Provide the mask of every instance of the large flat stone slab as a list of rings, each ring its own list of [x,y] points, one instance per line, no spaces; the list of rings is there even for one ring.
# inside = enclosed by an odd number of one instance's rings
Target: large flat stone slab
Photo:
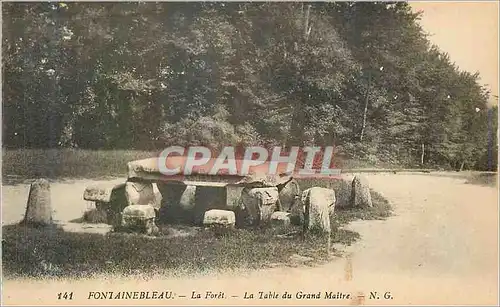
[[[150,158],[128,162],[127,166],[129,179],[134,178],[156,182],[167,181],[190,182],[185,185],[204,185],[208,182],[223,184],[231,184],[247,186],[250,183],[262,186],[275,186],[290,179],[290,175],[269,175],[269,162],[267,162],[251,168],[249,174],[244,174],[242,170],[242,166],[245,160],[237,159],[234,162],[238,171],[236,174],[229,174],[227,169],[222,169],[215,174],[211,174],[211,170],[216,160],[215,158],[210,159],[205,165],[194,167],[190,175],[184,175],[183,171],[187,158],[186,156],[173,156],[167,158],[164,163],[168,169],[180,169],[179,174],[173,175],[167,175],[160,172],[159,158]],[[281,163],[278,168],[282,167]]]

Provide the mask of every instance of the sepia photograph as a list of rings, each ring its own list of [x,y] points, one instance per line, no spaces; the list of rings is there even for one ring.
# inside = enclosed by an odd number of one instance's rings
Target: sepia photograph
[[[2,70],[1,247],[1,305],[64,306],[118,305],[233,306],[310,305],[470,305],[499,306],[498,108],[499,1],[327,1],[315,2],[109,1],[1,1]]]

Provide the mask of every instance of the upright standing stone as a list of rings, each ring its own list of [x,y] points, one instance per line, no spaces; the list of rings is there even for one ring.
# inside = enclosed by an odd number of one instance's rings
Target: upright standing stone
[[[155,196],[155,209],[158,210],[160,209],[163,203],[163,198],[157,183],[154,183],[152,184],[153,188],[153,192]]]
[[[242,192],[240,202],[241,211],[245,213],[245,224],[254,226],[265,223],[270,222],[271,216],[278,209],[279,195],[277,187],[268,187],[266,188],[245,188]]]
[[[333,214],[335,203],[335,191],[331,189],[317,187],[313,187],[304,191],[302,195],[302,203],[304,207],[304,231],[313,231],[323,233],[331,233],[330,220],[330,215]]]
[[[235,210],[238,208],[241,194],[244,188],[245,187],[234,185],[228,185],[225,187],[226,193],[226,203],[227,209],[225,210]]]
[[[161,222],[178,223],[188,223],[190,224],[194,222],[194,213],[196,190],[196,186],[187,185],[179,183],[157,183],[158,188],[162,196],[162,203],[159,212],[159,219]]]
[[[364,177],[357,175],[353,178],[352,185],[351,197],[350,201],[352,207],[373,207],[370,190],[368,182]]]
[[[342,179],[337,179],[333,182],[335,182],[334,191],[335,189],[336,202],[335,207],[338,208],[347,208],[350,206],[350,202],[352,190],[352,178],[340,178]]]
[[[52,212],[50,192],[50,185],[47,179],[37,179],[31,184],[30,189],[25,216],[23,222],[23,223],[27,224],[38,225],[47,225],[52,224]]]
[[[279,197],[281,206],[280,211],[291,212],[292,208],[300,202],[301,191],[298,183],[295,179],[291,179],[283,184],[278,185]]]
[[[271,216],[271,221],[272,225],[276,226],[287,227],[291,224],[290,219],[290,213],[286,212],[278,211],[276,212],[274,212]]]
[[[150,182],[135,182],[127,181],[125,188],[125,194],[127,199],[127,203],[129,206],[140,205],[149,205],[154,208],[158,208],[158,205],[156,203],[156,196],[153,188],[153,184]]]

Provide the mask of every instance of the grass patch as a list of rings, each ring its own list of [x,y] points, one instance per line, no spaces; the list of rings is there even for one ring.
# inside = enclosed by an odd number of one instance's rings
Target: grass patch
[[[2,154],[2,178],[3,184],[13,184],[28,179],[39,177],[43,177],[51,179],[72,178],[96,178],[120,176],[126,176],[128,162],[135,160],[148,158],[156,156],[154,152],[127,150],[91,150],[69,149],[3,149]]]
[[[231,234],[220,236],[208,230],[199,230],[194,236],[174,237],[163,236],[155,238],[123,233],[112,233],[105,236],[89,234],[68,233],[56,228],[49,229],[31,228],[16,225],[3,227],[3,238],[2,242],[4,277],[44,277],[49,276],[72,277],[85,277],[93,274],[142,275],[158,274],[169,275],[179,275],[238,269],[255,269],[278,263],[288,263],[290,256],[297,253],[303,256],[311,257],[317,261],[326,260],[326,251],[322,251],[316,237],[307,237],[303,240],[298,236],[279,238],[278,234],[283,233],[285,229],[268,229],[261,231],[253,231],[237,229]]]
[[[497,187],[498,185],[498,173],[490,172],[486,172],[482,173],[471,173],[468,177],[467,175],[467,179],[466,183],[469,184],[474,184],[484,186],[493,187]]]
[[[460,172],[454,171],[449,172],[432,172],[426,175],[430,176],[445,177],[450,178],[461,179],[465,180],[465,184],[470,184],[491,187],[498,187],[498,173],[496,172],[469,171],[464,171]]]
[[[353,221],[358,220],[384,220],[392,215],[392,208],[388,201],[379,193],[371,190],[371,195],[372,199],[373,207],[369,208],[336,208],[335,215],[336,215],[335,222],[338,223],[337,227],[343,226]]]

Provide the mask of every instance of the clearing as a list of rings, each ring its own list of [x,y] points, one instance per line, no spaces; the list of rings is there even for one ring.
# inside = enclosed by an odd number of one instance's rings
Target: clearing
[[[87,300],[88,291],[170,290],[187,298],[176,298],[174,304],[252,304],[281,305],[285,302],[279,299],[259,300],[243,300],[244,292],[276,291],[281,295],[286,291],[295,297],[296,292],[313,293],[331,291],[340,291],[366,295],[353,298],[351,304],[498,304],[498,188],[467,184],[464,179],[439,176],[408,174],[366,174],[372,188],[391,201],[395,215],[383,221],[358,221],[350,224],[349,228],[361,234],[361,239],[345,250],[345,257],[317,267],[280,268],[260,270],[246,273],[212,275],[186,278],[167,278],[160,276],[138,282],[129,278],[104,277],[98,283],[95,279],[74,281],[62,280],[44,281],[4,280],[4,304],[36,304],[42,301],[46,304],[57,301],[56,296],[59,291],[75,291],[74,304],[103,304],[98,300]],[[17,198],[16,202],[8,202],[20,207],[4,208],[4,223],[19,220],[24,213],[24,207],[18,205],[24,203],[29,188],[20,185],[4,187],[4,201]],[[70,182],[53,185],[54,194],[70,198],[75,193],[80,197],[82,187],[91,182],[78,181],[78,186]],[[203,294],[208,290],[226,292],[226,299],[208,301],[190,299],[193,290]],[[82,205],[57,211],[55,215],[57,219],[67,220],[79,217],[86,208]],[[286,304],[330,305],[347,303],[346,301],[317,299],[302,301],[291,298]],[[369,300],[370,290],[381,294],[389,290],[394,298],[390,300]],[[131,300],[114,302],[123,305],[138,303]],[[140,303],[155,304],[153,300]]]

